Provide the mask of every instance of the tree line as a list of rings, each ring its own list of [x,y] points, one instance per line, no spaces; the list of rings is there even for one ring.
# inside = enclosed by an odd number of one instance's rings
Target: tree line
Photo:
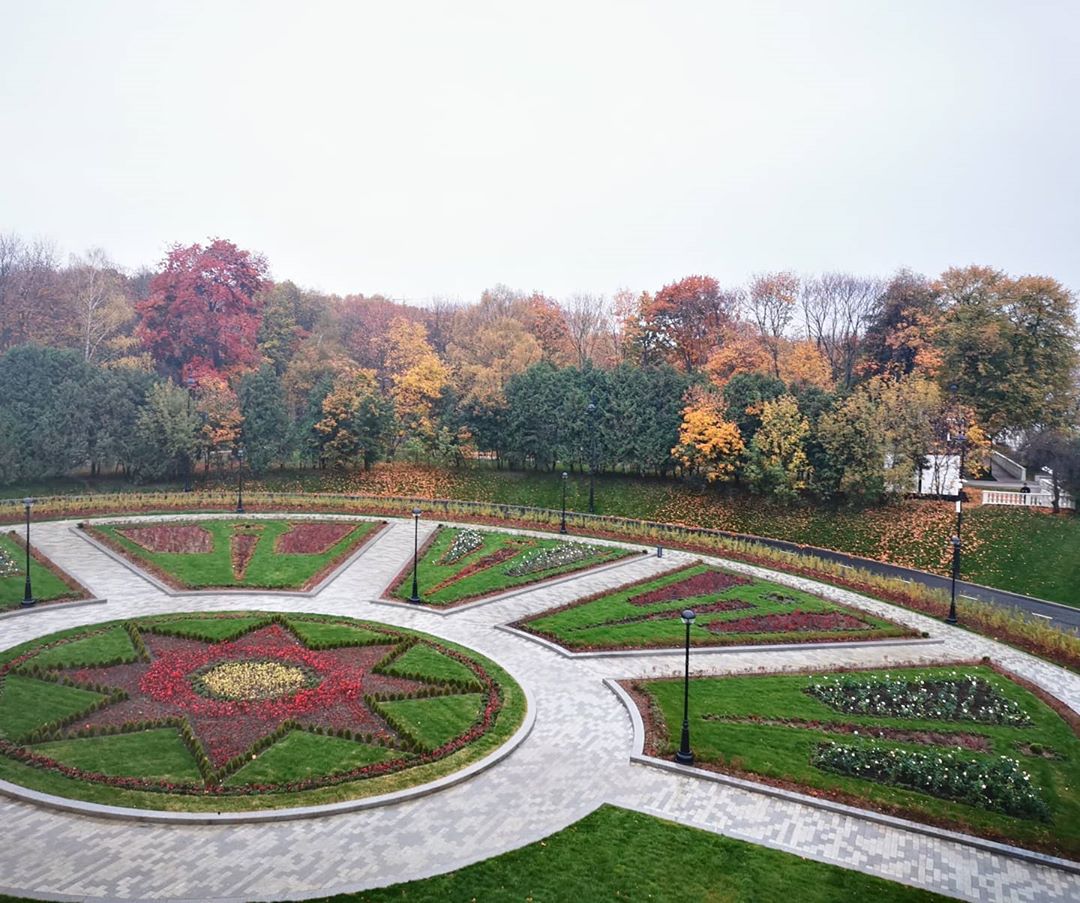
[[[992,442],[1006,442],[1068,484],[1080,478],[1077,326],[1073,296],[1060,283],[1046,276],[1013,276],[985,266],[953,268],[933,279],[903,270],[887,280],[836,273],[804,278],[789,272],[760,274],[743,286],[724,288],[712,276],[687,276],[657,290],[554,298],[497,286],[467,305],[440,299],[415,307],[377,296],[319,294],[270,278],[267,261],[224,240],[173,248],[157,269],[125,274],[102,250],[71,258],[64,266],[49,245],[0,235],[0,482],[31,481],[87,467],[94,473],[118,471],[140,481],[185,477],[243,451],[256,473],[281,462],[321,467],[368,467],[378,460],[404,457],[455,465],[483,456],[510,467],[598,469],[669,475],[781,497],[871,501],[912,488],[914,476],[928,458],[965,449],[974,476]]]

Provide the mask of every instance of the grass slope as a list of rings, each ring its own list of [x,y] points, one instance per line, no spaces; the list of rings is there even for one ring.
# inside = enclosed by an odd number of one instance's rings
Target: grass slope
[[[57,741],[35,745],[34,750],[66,764],[90,771],[108,775],[127,775],[174,781],[193,781],[199,779],[200,774],[189,750],[173,727],[124,734]]]
[[[861,804],[1043,850],[1062,852],[1074,858],[1080,853],[1080,741],[1067,723],[1040,699],[987,667],[907,669],[859,674],[948,675],[954,671],[981,676],[1030,715],[1031,725],[1014,727],[971,722],[843,714],[804,692],[812,677],[779,675],[694,679],[690,686],[691,745],[698,763],[812,788]],[[1050,824],[1010,816],[914,791],[819,770],[809,763],[814,750],[823,740],[856,745],[870,742],[875,729],[885,728],[922,732],[966,732],[989,739],[990,750],[969,755],[990,761],[1001,755],[1018,760],[1051,809]],[[656,752],[664,756],[673,753],[683,718],[682,680],[658,680],[638,685],[651,699],[666,731]],[[873,744],[942,753],[955,748],[911,741],[873,738]],[[806,729],[780,724],[746,723],[754,718],[775,721],[800,718],[820,725]],[[1055,759],[1023,752],[1020,744],[1034,744],[1053,753]],[[856,725],[860,736],[827,729],[830,724]]]
[[[518,903],[522,901],[613,900],[648,900],[657,903],[694,903],[699,900],[729,903],[769,903],[785,899],[807,903],[846,903],[851,900],[872,899],[881,903],[925,903],[947,899],[929,892],[693,828],[682,826],[644,814],[605,805],[576,823],[536,843],[444,875],[360,893],[324,898],[323,903],[363,903],[469,901],[488,903]]]
[[[232,786],[254,783],[264,783],[299,780],[316,775],[341,773],[359,767],[395,757],[396,753],[383,747],[374,746],[336,737],[319,735],[306,731],[294,730],[231,776],[226,783]]]

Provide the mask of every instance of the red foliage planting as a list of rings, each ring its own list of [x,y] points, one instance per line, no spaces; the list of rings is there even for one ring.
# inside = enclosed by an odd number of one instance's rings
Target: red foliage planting
[[[192,554],[197,553],[210,553],[213,549],[213,535],[203,527],[195,525],[174,525],[162,524],[143,527],[130,527],[116,530],[119,534],[147,550],[156,553]]]
[[[729,621],[712,622],[704,626],[713,633],[774,633],[861,630],[868,630],[872,626],[854,616],[839,612],[819,612],[815,613],[796,611],[792,613],[763,615]]]
[[[734,586],[749,584],[750,580],[741,576],[717,570],[708,570],[656,589],[631,597],[629,603],[636,606],[643,606],[663,602],[672,602],[709,594],[721,593]]]
[[[523,550],[520,544],[509,543],[509,544],[470,564],[457,573],[439,583],[428,592],[433,594],[480,571],[493,567],[513,557]]]
[[[257,533],[234,533],[231,538],[231,552],[233,573],[236,580],[243,580],[248,566],[258,544],[260,537]]]
[[[322,554],[329,550],[355,529],[356,524],[347,522],[305,522],[291,524],[288,531],[278,536],[275,542],[275,552],[285,554]]]
[[[683,609],[679,607],[646,614],[599,622],[592,626],[606,626],[680,618]],[[697,616],[711,613],[745,609],[753,607],[750,603],[737,599],[728,599],[693,607]],[[551,613],[546,611],[545,615]]]

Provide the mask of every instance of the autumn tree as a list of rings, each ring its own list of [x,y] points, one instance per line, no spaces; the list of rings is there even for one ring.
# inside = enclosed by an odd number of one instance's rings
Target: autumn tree
[[[827,273],[803,283],[800,298],[807,336],[821,352],[831,369],[832,378],[844,387],[850,387],[854,381],[863,338],[877,311],[884,289],[883,283],[877,279],[860,277],[845,273]]]
[[[231,454],[240,443],[243,420],[237,395],[227,382],[215,374],[205,372],[193,387],[195,398],[195,409],[201,420],[200,443],[206,455],[207,468],[213,455],[221,456]]]
[[[728,482],[734,479],[740,464],[745,448],[738,427],[733,423],[724,419],[717,404],[706,396],[698,396],[684,408],[678,443],[670,452],[687,472],[702,477],[709,483]]]
[[[374,370],[355,368],[337,379],[321,404],[322,418],[314,424],[312,439],[318,449],[321,463],[337,466],[345,466],[359,459],[367,470],[384,454],[392,426],[392,410],[389,404],[379,393]]]
[[[434,410],[449,379],[449,371],[428,342],[426,327],[421,323],[399,318],[391,322],[387,337],[386,367],[391,379],[391,391],[398,428],[395,447],[409,434],[430,446],[436,434]]]
[[[732,293],[722,291],[716,279],[708,276],[687,276],[661,289],[642,309],[643,329],[655,334],[657,343],[670,354],[672,360],[683,369],[688,371],[704,365],[717,341],[722,329],[730,323],[738,298]]]
[[[281,382],[272,364],[265,364],[256,371],[251,371],[242,375],[238,384],[237,393],[242,421],[242,436],[247,462],[253,472],[257,474],[266,470],[272,462],[283,459],[289,451],[289,422]]]
[[[585,293],[577,293],[572,295],[564,302],[565,318],[571,343],[578,367],[582,368],[594,360],[605,334],[605,328],[608,318],[607,300],[604,296]]]
[[[776,399],[762,403],[761,426],[755,434],[750,448],[747,480],[760,491],[783,498],[792,498],[807,487],[811,476],[811,468],[804,446],[810,431],[809,421],[801,412],[795,398],[790,395],[783,395]]]
[[[827,391],[833,388],[833,370],[826,356],[814,342],[806,340],[783,341],[780,350],[778,362],[780,379],[793,390],[803,390],[811,387]]]
[[[176,476],[186,471],[199,446],[200,418],[192,409],[188,392],[169,380],[155,384],[148,393],[146,403],[138,415],[135,433],[135,448],[132,465],[135,478],[145,481]]]
[[[215,239],[208,245],[175,246],[163,262],[161,272],[151,281],[149,297],[136,305],[140,318],[137,330],[140,339],[163,369],[176,376],[210,371],[224,374],[258,364],[256,342],[260,319],[259,293],[267,286],[267,265],[263,259],[223,239]]]
[[[916,369],[932,376],[941,369],[941,357],[935,343],[941,317],[941,305],[938,292],[927,277],[902,269],[887,284],[868,322],[862,346],[862,363],[856,367],[865,375],[883,375],[895,378],[907,375]]]
[[[758,373],[769,374],[772,368],[771,356],[760,336],[748,324],[736,322],[721,331],[718,346],[710,356],[705,366],[705,370],[713,384],[722,390],[732,378],[740,374]]]
[[[773,375],[780,378],[779,362],[780,350],[785,332],[795,313],[800,287],[798,277],[789,271],[754,276],[750,286],[746,306],[772,358],[773,364]]]

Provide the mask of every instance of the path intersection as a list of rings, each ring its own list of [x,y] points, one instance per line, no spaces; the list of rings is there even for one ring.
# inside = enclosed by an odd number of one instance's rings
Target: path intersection
[[[251,609],[343,615],[413,628],[469,647],[495,660],[523,685],[536,707],[533,729],[512,754],[467,780],[429,795],[375,808],[295,820],[219,825],[174,824],[97,817],[60,811],[0,794],[0,894],[59,900],[218,901],[289,900],[354,891],[443,873],[537,841],[609,803],[964,899],[1036,902],[1080,900],[1080,874],[834,807],[827,809],[755,789],[631,762],[635,739],[630,716],[604,680],[681,674],[682,656],[658,653],[571,658],[499,625],[623,584],[656,575],[699,557],[675,552],[637,557],[562,580],[537,585],[456,610],[437,611],[378,601],[383,590],[412,557],[413,522],[394,521],[352,564],[314,596],[308,598],[263,592],[169,596],[75,533],[69,521],[35,525],[35,545],[108,604],[48,609],[0,620],[0,648],[69,627],[125,617],[171,612]],[[843,590],[725,560],[724,567],[813,591],[914,627],[941,642],[764,651],[694,650],[692,671],[711,674],[969,660],[986,655],[1080,711],[1080,677],[1000,644]],[[436,527],[422,522],[420,542]]]

